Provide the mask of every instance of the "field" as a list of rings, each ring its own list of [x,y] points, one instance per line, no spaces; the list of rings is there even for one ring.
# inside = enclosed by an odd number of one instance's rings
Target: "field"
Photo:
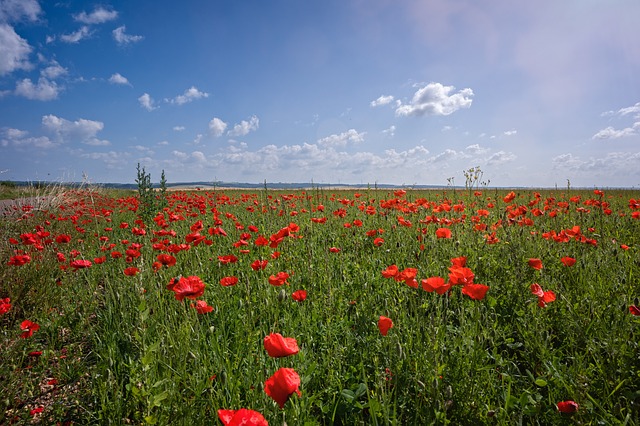
[[[496,190],[488,188],[386,191],[370,189],[339,191],[314,188],[302,191],[176,191],[154,199],[85,188],[56,193],[56,202],[41,206],[20,205],[0,221],[0,357],[0,424],[269,424],[273,425],[440,424],[640,424],[640,193],[620,190]]]

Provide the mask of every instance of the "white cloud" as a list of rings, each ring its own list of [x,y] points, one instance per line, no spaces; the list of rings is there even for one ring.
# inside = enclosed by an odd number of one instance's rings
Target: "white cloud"
[[[168,146],[169,144],[169,142],[165,140],[158,142],[157,146]]]
[[[382,131],[383,134],[390,137],[394,137],[395,135],[396,127],[395,125],[391,125],[389,128]]]
[[[4,128],[2,131],[2,138],[0,138],[0,146],[5,147],[11,147],[21,149],[31,149],[35,148],[40,149],[48,149],[56,147],[58,145],[45,136],[37,137],[28,137],[29,132],[11,128]]]
[[[640,102],[639,102],[634,105],[629,107],[621,108],[618,112],[619,115],[624,116],[630,114],[637,114],[635,118],[640,118]]]
[[[57,61],[52,61],[51,65],[41,70],[41,76],[50,79],[55,79],[67,74],[68,70],[60,65]]]
[[[0,77],[19,69],[27,70],[32,67],[28,60],[29,55],[33,49],[25,39],[21,38],[14,30],[13,27],[0,22]]]
[[[126,161],[130,154],[125,152],[118,152],[114,151],[104,152],[93,152],[87,153],[80,151],[74,151],[73,154],[79,157],[98,161],[102,161],[106,165],[107,169],[120,169],[124,168],[127,163]]]
[[[225,131],[227,127],[227,123],[216,117],[214,117],[209,123],[209,128],[210,132],[213,136],[218,137],[222,135]]]
[[[386,105],[390,103],[394,100],[394,97],[390,95],[388,96],[383,96],[385,95],[381,96],[375,100],[370,102],[370,106],[372,107],[376,107]]]
[[[175,131],[184,131],[186,128],[183,126],[174,126],[173,129]]]
[[[3,0],[0,4],[0,22],[8,22],[19,21],[25,18],[29,21],[36,21],[41,11],[39,3],[35,0]]]
[[[248,121],[243,120],[238,124],[234,125],[233,129],[226,133],[230,136],[243,136],[249,133],[249,132],[257,130],[259,127],[259,120],[257,116],[253,115]]]
[[[96,137],[98,132],[102,131],[105,126],[103,122],[84,119],[80,119],[75,121],[70,121],[50,114],[42,117],[42,123],[45,129],[57,136],[58,141],[65,142],[79,141],[85,144],[95,146],[106,146],[111,144],[106,140],[101,140]]]
[[[638,135],[637,130],[640,126],[640,122],[634,124],[634,126],[621,129],[615,129],[610,126],[597,132],[596,134],[592,136],[592,139],[616,139],[634,135]]]
[[[493,154],[485,160],[487,165],[498,165],[506,163],[514,160],[517,158],[515,154],[502,151],[500,151]]]
[[[517,134],[517,130],[508,130],[510,131],[505,131],[503,132],[505,136],[512,136],[516,134]]]
[[[126,45],[130,43],[133,43],[141,41],[145,37],[137,35],[131,35],[125,34],[126,26],[123,25],[119,27],[112,31],[113,36],[116,41],[119,45]]]
[[[118,73],[112,74],[108,81],[112,84],[127,85],[131,86],[131,85],[127,78]]]
[[[482,147],[478,144],[472,144],[474,145],[470,145],[465,148],[466,151],[473,155],[481,155],[486,153],[490,150],[488,148]]]
[[[151,111],[157,109],[158,107],[156,106],[154,101],[148,93],[145,93],[139,97],[138,100],[141,106],[149,111]]]
[[[318,145],[327,147],[330,146],[346,146],[348,142],[359,143],[364,141],[364,136],[367,132],[362,132],[358,133],[355,129],[349,129],[348,131],[340,134],[333,134],[327,137],[319,139],[317,140]]]
[[[15,92],[16,95],[24,97],[31,100],[35,100],[46,101],[56,99],[61,90],[56,83],[45,78],[41,77],[36,85],[29,79],[24,79],[17,82]]]
[[[595,175],[604,176],[608,176],[615,175],[627,178],[631,175],[640,176],[640,152],[633,153],[629,152],[610,152],[605,155],[597,158],[590,158],[584,160],[569,153],[560,155],[552,159],[554,169],[583,172],[591,178]]]
[[[59,37],[63,42],[73,44],[79,43],[82,40],[89,37],[92,34],[88,26],[83,26],[78,30],[72,33],[68,34],[64,34]]]
[[[203,98],[207,98],[209,95],[208,93],[199,91],[195,86],[188,89],[181,95],[179,95],[169,101],[170,103],[174,103],[180,105],[186,104],[195,100]]]
[[[430,83],[415,92],[410,104],[401,104],[396,109],[396,116],[421,116],[426,115],[447,116],[462,108],[469,108],[472,103],[473,91],[469,88],[462,89],[456,93],[449,95],[455,88],[452,86],[444,86],[440,83]]]
[[[110,21],[116,19],[118,15],[118,11],[109,10],[102,7],[96,7],[94,11],[90,13],[82,12],[76,15],[74,15],[74,19],[79,22],[86,24],[98,24]]]

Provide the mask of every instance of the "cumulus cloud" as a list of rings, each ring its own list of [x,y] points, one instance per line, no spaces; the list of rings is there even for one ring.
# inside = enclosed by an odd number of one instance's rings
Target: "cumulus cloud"
[[[32,66],[28,59],[32,49],[26,40],[19,36],[10,25],[0,22],[0,76],[9,74],[16,70],[29,70]]]
[[[257,116],[253,115],[248,121],[243,120],[239,123],[234,125],[233,129],[230,130],[227,134],[232,137],[237,136],[243,136],[247,135],[250,131],[256,131],[259,127],[259,120]]]
[[[126,45],[137,42],[141,41],[144,37],[139,35],[129,35],[125,33],[127,27],[123,25],[119,27],[112,31],[113,36],[116,42],[120,45]]]
[[[610,126],[597,132],[597,133],[592,136],[592,139],[616,139],[634,135],[638,135],[637,130],[640,126],[640,122],[634,124],[634,126],[621,129],[616,129]]]
[[[182,105],[193,101],[202,98],[206,98],[210,95],[208,93],[199,91],[195,86],[193,86],[188,89],[181,95],[179,95],[169,101],[170,103],[174,103],[178,105]]]
[[[226,123],[222,120],[216,117],[214,117],[209,123],[209,129],[211,134],[216,137],[223,135],[227,127],[227,123]]]
[[[346,146],[348,142],[355,143],[359,143],[364,141],[364,136],[367,132],[358,132],[354,129],[349,129],[349,130],[340,134],[333,134],[324,138],[318,139],[317,143],[321,146]]]
[[[76,15],[74,15],[74,19],[79,22],[86,24],[99,24],[107,22],[116,19],[118,15],[118,11],[109,10],[102,7],[96,7],[91,13],[87,13],[84,11]]]
[[[396,116],[446,116],[451,114],[462,108],[469,108],[472,103],[473,91],[469,87],[452,94],[451,93],[455,88],[452,86],[445,86],[440,83],[430,83],[427,85],[417,90],[409,104],[400,104],[396,109]]]
[[[486,165],[498,165],[513,161],[517,158],[515,154],[502,151],[498,151],[486,159]]]
[[[383,95],[381,96],[375,100],[370,102],[370,106],[372,107],[376,107],[386,105],[390,103],[394,100],[394,97],[390,95],[386,96]]]
[[[41,76],[48,79],[55,79],[67,74],[68,70],[60,65],[57,61],[53,60],[51,64],[42,70],[41,71]]]
[[[391,125],[389,128],[382,131],[383,134],[390,137],[394,137],[395,135],[396,127],[395,125]]]
[[[0,22],[10,22],[19,21],[23,19],[30,21],[36,21],[41,11],[38,1],[34,0],[3,0],[0,4]]]
[[[174,126],[173,129],[175,131],[179,131],[177,132],[184,131],[186,128],[183,126]]]
[[[482,147],[478,144],[474,144],[466,147],[465,150],[466,151],[473,155],[481,155],[486,153],[490,150],[488,148]]]
[[[114,151],[102,152],[92,152],[74,151],[73,154],[81,158],[89,159],[103,162],[108,169],[122,169],[127,163],[126,161],[130,154],[126,152],[118,152]]]
[[[51,140],[46,136],[34,137],[29,136],[29,132],[12,128],[5,128],[1,131],[2,136],[0,139],[0,146],[5,147],[11,147],[19,149],[48,149],[56,147],[58,144]]]
[[[97,139],[97,133],[103,130],[104,126],[103,122],[84,119],[79,119],[75,121],[70,121],[51,114],[42,117],[42,121],[43,127],[50,132],[56,135],[58,141],[63,142],[68,142],[79,141],[85,144],[95,146],[103,146],[110,145],[109,141]]]
[[[138,100],[140,105],[147,110],[150,111],[154,110],[158,108],[159,107],[155,106],[155,102],[152,98],[148,93],[145,93],[139,97]]]
[[[91,36],[92,32],[90,30],[88,26],[83,26],[78,30],[72,33],[68,34],[64,34],[59,37],[63,42],[71,44],[77,44],[82,40],[87,38]]]
[[[131,85],[127,78],[118,73],[112,74],[108,81],[112,84],[124,85],[128,85],[131,86]]]
[[[595,174],[606,176],[617,175],[627,177],[630,175],[640,176],[640,152],[633,153],[629,152],[610,152],[605,155],[597,158],[582,159],[569,153],[566,153],[553,158],[552,163],[555,169],[582,172],[591,176]]]
[[[55,81],[49,81],[47,78],[41,77],[35,85],[29,78],[17,82],[15,92],[16,95],[24,97],[31,100],[49,101],[57,98],[61,90]]]
[[[516,134],[517,134],[517,130],[508,130],[510,131],[505,131],[503,132],[505,136],[512,136]]]

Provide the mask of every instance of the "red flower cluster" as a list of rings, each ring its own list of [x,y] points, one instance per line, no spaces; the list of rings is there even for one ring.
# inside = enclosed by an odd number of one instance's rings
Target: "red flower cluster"
[[[3,298],[5,299],[0,299],[0,315],[7,313],[10,309],[11,307],[10,298]]]
[[[176,300],[181,301],[185,298],[194,300],[203,295],[205,288],[205,283],[197,276],[192,276],[188,277],[184,277],[174,278],[167,286],[167,290],[174,291]]]
[[[36,323],[29,320],[24,320],[21,324],[21,326],[20,326],[23,331],[20,336],[22,338],[28,338],[32,336],[34,332],[40,329],[40,325]]]

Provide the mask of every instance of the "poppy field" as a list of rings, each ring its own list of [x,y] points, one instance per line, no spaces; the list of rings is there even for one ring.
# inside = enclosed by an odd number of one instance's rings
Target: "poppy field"
[[[629,190],[479,190],[448,187],[440,190],[253,190],[168,191],[154,200],[103,190],[69,190],[47,209],[26,205],[9,210],[0,220],[0,390],[0,424],[362,425],[411,424],[640,424],[640,193]]]

